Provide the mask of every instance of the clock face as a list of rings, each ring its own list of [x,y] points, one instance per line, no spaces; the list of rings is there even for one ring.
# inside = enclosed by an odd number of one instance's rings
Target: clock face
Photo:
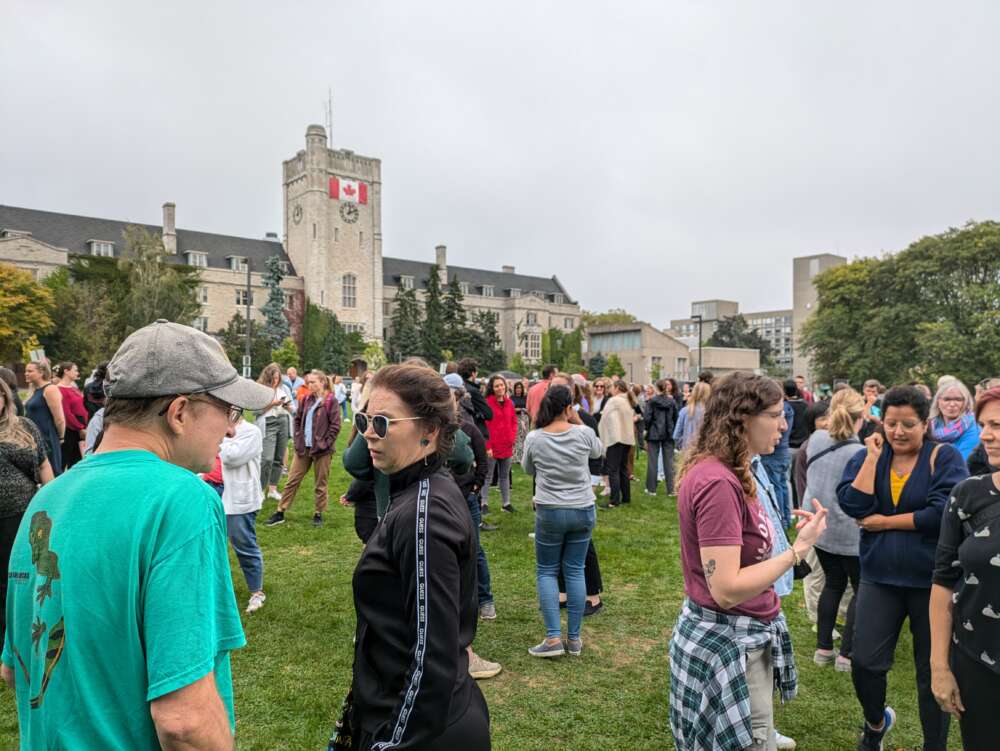
[[[340,216],[345,222],[351,224],[356,222],[359,217],[359,211],[357,205],[353,203],[341,203],[340,210]]]
[[[303,210],[301,205],[296,205],[293,210],[292,216],[294,223],[298,224],[301,222],[303,215]]]

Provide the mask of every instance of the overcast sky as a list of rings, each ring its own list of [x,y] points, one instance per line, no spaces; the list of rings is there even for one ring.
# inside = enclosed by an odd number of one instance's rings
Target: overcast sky
[[[658,326],[688,314],[691,299],[736,299],[745,310],[791,306],[791,258],[823,251],[864,256],[903,248],[915,239],[973,219],[1000,218],[1000,57],[996,45],[1000,5],[994,2],[763,3],[727,2],[422,2],[176,2],[5,0],[0,4],[0,204],[160,224],[162,202],[175,201],[179,227],[253,237],[281,229],[281,162],[303,147],[306,125],[322,122],[328,85],[334,96],[333,146],[382,159],[384,255],[433,261],[434,244],[447,243],[452,264],[493,268],[512,263],[519,272],[558,277],[587,310],[622,306]]]

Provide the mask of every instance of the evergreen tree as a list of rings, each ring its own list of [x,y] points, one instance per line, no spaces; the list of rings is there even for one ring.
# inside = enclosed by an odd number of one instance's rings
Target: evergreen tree
[[[216,336],[220,339],[224,349],[231,363],[242,373],[242,364],[245,353],[246,333],[246,323],[245,314],[238,312],[229,320],[226,329],[217,332]],[[256,378],[260,372],[271,360],[271,349],[266,339],[262,334],[261,326],[251,319],[250,326],[251,350],[251,377]]]
[[[424,303],[424,319],[421,331],[422,343],[421,351],[424,358],[433,366],[441,361],[441,352],[445,345],[444,305],[443,301],[439,275],[439,267],[435,264],[430,267]]]
[[[265,317],[263,332],[272,349],[277,349],[289,335],[289,325],[284,313],[284,294],[280,287],[280,283],[283,277],[280,258],[275,255],[267,258],[265,262],[266,271],[263,281],[263,285],[268,291],[268,297],[266,302],[260,309]]]
[[[624,378],[625,370],[617,354],[611,354],[608,358],[603,369],[603,374],[612,377],[616,376]]]
[[[468,350],[460,355],[473,357],[478,361],[481,372],[494,372],[502,369],[506,361],[498,331],[499,318],[497,314],[489,311],[479,311],[472,316],[472,325],[468,330]]]
[[[591,379],[600,377],[604,375],[607,364],[607,361],[600,352],[598,352],[588,360],[588,369]]]
[[[392,316],[392,333],[389,344],[389,354],[392,360],[397,362],[408,356],[419,355],[422,351],[421,322],[421,308],[414,289],[407,289],[399,288],[396,294],[395,305]]]
[[[463,305],[464,298],[456,275],[449,282],[444,295],[442,305],[442,317],[445,347],[455,353],[463,353],[468,345],[467,314]]]

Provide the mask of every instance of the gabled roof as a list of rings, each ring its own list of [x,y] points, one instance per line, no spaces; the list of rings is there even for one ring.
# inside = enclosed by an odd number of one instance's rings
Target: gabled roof
[[[474,288],[489,285],[493,285],[495,297],[504,297],[507,289],[519,289],[523,295],[533,292],[538,292],[544,295],[562,294],[566,304],[574,302],[555,276],[550,278],[456,266],[448,264],[447,269],[449,279],[457,276],[459,282],[465,282]],[[401,276],[410,276],[414,278],[414,289],[425,289],[432,262],[383,257],[383,273],[384,285],[399,286]]]
[[[32,237],[50,245],[65,249],[71,253],[90,255],[89,240],[114,242],[115,256],[120,256],[124,248],[123,231],[129,225],[141,227],[151,233],[161,234],[162,226],[73,215],[0,205],[0,230],[17,230],[30,232]],[[278,240],[245,238],[181,229],[177,229],[177,255],[166,257],[170,263],[186,264],[186,251],[195,251],[207,253],[209,268],[229,268],[228,256],[240,256],[250,259],[252,270],[263,272],[265,259],[274,255],[288,263],[289,275],[296,273],[282,245]]]

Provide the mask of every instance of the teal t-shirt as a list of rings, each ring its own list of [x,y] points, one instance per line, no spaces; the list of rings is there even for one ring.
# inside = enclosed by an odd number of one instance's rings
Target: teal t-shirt
[[[235,727],[229,652],[246,644],[231,580],[223,508],[218,494],[194,474],[145,451],[120,451],[92,455],[42,488],[28,507],[15,540],[9,566],[5,640],[2,659],[14,672],[21,749],[57,748],[119,750],[160,749],[148,702],[215,672],[215,683]]]

